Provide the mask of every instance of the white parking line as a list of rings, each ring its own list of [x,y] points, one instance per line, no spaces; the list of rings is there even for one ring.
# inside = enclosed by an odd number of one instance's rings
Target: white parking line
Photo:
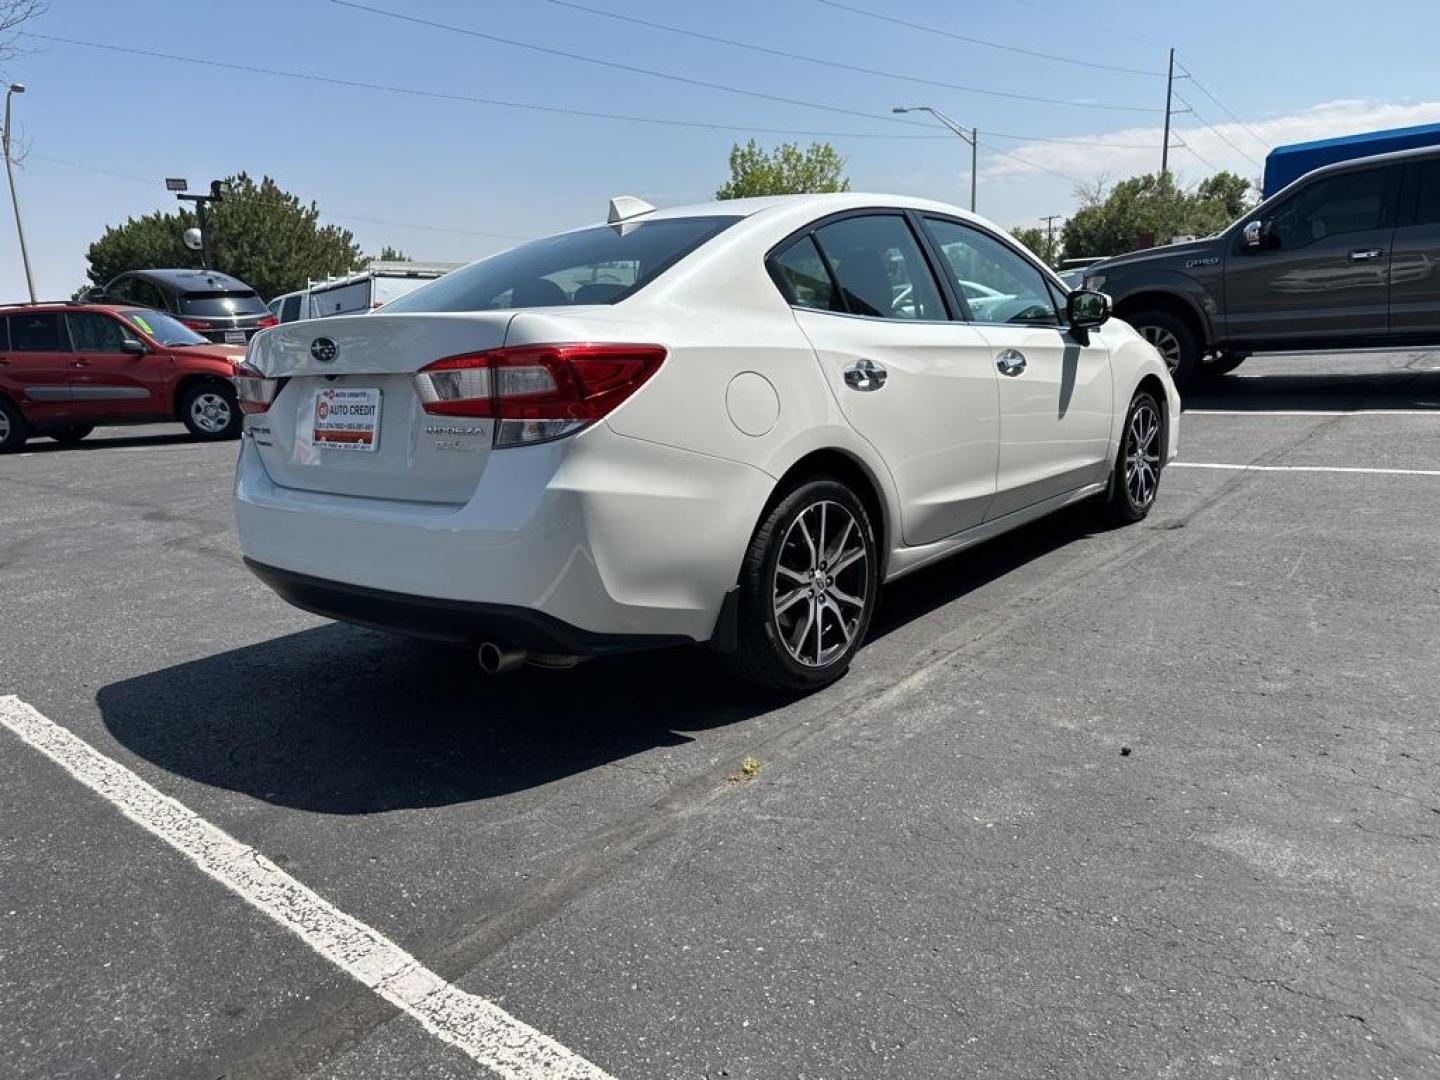
[[[1325,466],[1299,465],[1263,465],[1172,461],[1167,464],[1166,468],[1181,468],[1223,470],[1253,472],[1292,472],[1337,473],[1418,476],[1440,476],[1440,470],[1370,467]]]
[[[1186,408],[1182,410],[1182,416],[1203,416],[1308,417],[1389,416],[1440,416],[1440,404],[1433,408],[1405,409],[1302,410],[1237,409],[1233,410],[1222,409]]]
[[[421,1023],[431,1033],[507,1080],[610,1080],[609,1075],[544,1034],[522,1023],[489,1000],[458,990],[376,930],[343,913],[253,849],[247,847],[14,696],[0,697],[0,723],[120,810],[127,817],[189,858],[197,867],[294,934],[330,962]]]

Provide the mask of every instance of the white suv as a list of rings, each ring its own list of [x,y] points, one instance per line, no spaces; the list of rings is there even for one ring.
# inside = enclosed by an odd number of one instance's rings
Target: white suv
[[[784,689],[814,689],[840,676],[863,640],[881,583],[1080,499],[1095,497],[1124,521],[1145,516],[1176,443],[1179,399],[1162,359],[1092,292],[1071,291],[994,225],[945,204],[899,197],[844,194],[731,201],[660,211],[631,198],[614,200],[609,223],[538,240],[456,271],[369,315],[283,325],[254,338],[238,388],[247,416],[234,498],[241,544],[249,567],[291,604],[341,620],[475,646],[489,671],[529,662],[552,665],[647,646],[708,642],[745,678]]]

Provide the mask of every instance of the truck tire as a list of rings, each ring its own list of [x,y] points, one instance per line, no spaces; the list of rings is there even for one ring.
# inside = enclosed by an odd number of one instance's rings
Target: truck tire
[[[1199,374],[1205,378],[1218,378],[1234,370],[1248,358],[1250,354],[1225,351],[1220,351],[1212,359],[1200,367]]]
[[[1129,320],[1134,328],[1159,351],[1167,366],[1177,387],[1184,387],[1196,373],[1202,353],[1202,347],[1194,332],[1184,319],[1165,310],[1148,310],[1136,313]]]

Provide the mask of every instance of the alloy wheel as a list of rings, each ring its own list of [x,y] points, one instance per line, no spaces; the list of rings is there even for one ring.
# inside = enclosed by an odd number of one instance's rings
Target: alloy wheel
[[[858,633],[873,583],[863,531],[854,515],[843,505],[826,499],[807,506],[792,522],[781,546],[772,585],[772,607],[776,628],[792,659],[808,667],[824,667],[845,653]]]
[[[1147,401],[1142,401],[1132,413],[1127,430],[1125,448],[1125,482],[1131,502],[1139,509],[1147,508],[1155,497],[1158,486],[1160,463],[1159,435],[1161,427],[1157,410]]]
[[[11,432],[11,425],[9,417],[4,410],[0,410],[0,443],[4,443],[10,436]]]
[[[1141,336],[1158,350],[1172,374],[1177,369],[1181,358],[1181,345],[1175,334],[1165,327],[1149,325],[1140,327]]]
[[[195,425],[207,433],[217,434],[224,431],[231,421],[231,405],[221,394],[211,391],[207,391],[196,396],[191,404],[190,413]]]

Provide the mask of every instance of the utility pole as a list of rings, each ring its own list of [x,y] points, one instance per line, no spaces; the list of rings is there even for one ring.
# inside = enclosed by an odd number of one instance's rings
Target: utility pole
[[[1046,252],[1047,258],[1053,258],[1055,254],[1054,239],[1054,222],[1063,219],[1065,215],[1048,215],[1040,217],[1046,227]]]
[[[970,196],[970,209],[973,213],[976,209],[977,176],[978,172],[978,129],[973,127],[967,130],[945,114],[930,106],[892,107],[892,113],[905,113],[913,111],[927,112],[967,143],[971,149]]]
[[[177,183],[181,185],[176,195],[178,200],[195,203],[201,238],[201,252],[202,268],[207,270],[212,269],[211,262],[210,236],[207,221],[207,208],[210,203],[224,202],[227,186],[224,181],[216,180],[211,182],[209,195],[189,193],[184,190],[185,182],[167,180],[167,189],[176,190]]]
[[[1167,81],[1164,126],[1164,132],[1162,144],[1162,176],[1168,172],[1168,155],[1170,134],[1174,72],[1174,61],[1175,51],[1173,47],[1169,49],[1169,60],[1167,72]]]
[[[14,83],[9,86],[6,96],[3,135],[3,151],[14,210],[18,237],[30,300],[34,304],[37,299],[28,253],[13,172],[11,112],[11,99],[14,94],[26,92],[24,84]]]

